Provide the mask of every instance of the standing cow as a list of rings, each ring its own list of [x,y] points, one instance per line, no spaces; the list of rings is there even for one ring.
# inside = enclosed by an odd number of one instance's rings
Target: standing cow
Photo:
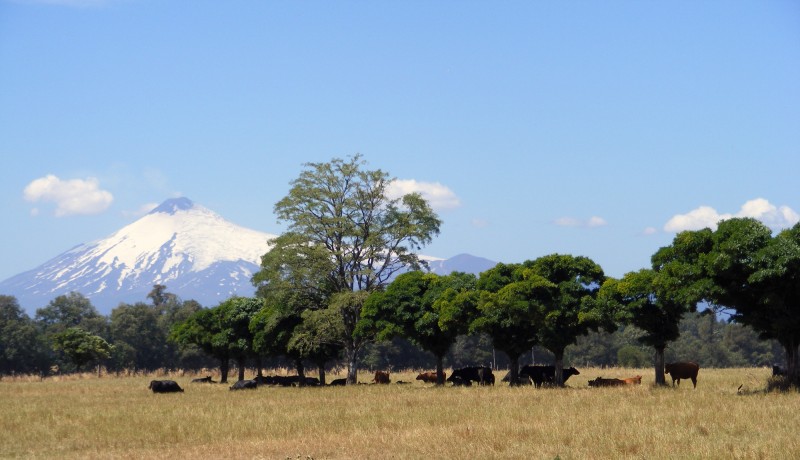
[[[519,374],[520,378],[528,377],[538,389],[540,387],[544,384],[552,385],[555,380],[555,367],[551,365],[546,366],[532,365],[526,365],[520,370]],[[562,369],[562,382],[566,383],[570,376],[575,375],[580,375],[580,371],[573,367]]]
[[[495,378],[490,367],[482,366],[478,367],[467,367],[459,369],[455,369],[447,380],[447,381],[455,383],[458,378],[464,381],[474,381],[481,385],[495,385]]]
[[[665,374],[670,374],[672,381],[672,385],[675,386],[676,379],[679,387],[680,379],[691,379],[696,390],[697,376],[699,369],[699,364],[692,362],[677,362],[675,363],[669,363],[665,364]]]
[[[381,371],[379,370],[375,372],[375,375],[373,379],[373,382],[377,384],[389,384],[390,382],[390,375],[388,371]]]

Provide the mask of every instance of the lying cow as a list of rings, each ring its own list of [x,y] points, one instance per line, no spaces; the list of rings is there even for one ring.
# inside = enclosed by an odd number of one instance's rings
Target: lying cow
[[[615,378],[606,378],[598,377],[594,380],[590,380],[587,384],[591,387],[604,387],[617,386],[621,386],[625,385],[625,381]]]
[[[390,382],[390,376],[389,372],[385,371],[381,371],[379,370],[375,372],[375,375],[372,382],[376,384],[389,384]]]
[[[675,363],[671,363],[665,364],[665,374],[669,374],[672,378],[672,385],[675,386],[676,379],[679,387],[680,379],[691,379],[693,383],[694,388],[696,388],[697,376],[699,369],[699,364],[692,362],[677,362]]]
[[[625,378],[621,379],[626,383],[624,384],[633,385],[640,385],[642,377],[638,375],[634,377]]]
[[[588,385],[591,387],[622,386],[631,385],[640,385],[642,376],[634,376],[636,377],[622,378],[623,379],[614,378],[606,379],[608,378],[597,377],[596,379],[588,381]]]
[[[257,388],[258,384],[255,380],[241,380],[236,382],[230,386],[229,390],[255,389]]]
[[[335,379],[330,382],[329,386],[345,386],[346,384],[347,379],[345,378],[337,378],[339,379]]]
[[[215,383],[217,382],[213,381],[211,376],[209,374],[209,376],[201,378],[196,378],[191,381],[191,383]]]
[[[437,383],[437,372],[424,372],[419,374],[416,378],[416,380],[420,380],[424,383]],[[443,372],[443,378],[446,380],[447,374]]]
[[[550,365],[550,366],[526,365],[520,370],[519,375],[521,379],[526,377],[530,379],[537,388],[541,387],[544,384],[552,385],[555,380],[555,366]],[[562,369],[562,382],[566,383],[570,376],[575,375],[580,375],[579,371],[573,367]]]
[[[474,366],[454,370],[451,375],[446,381],[454,382],[456,378],[457,378],[467,381],[472,381],[476,382],[480,385],[494,385],[495,381],[495,378],[492,372],[491,368],[483,366],[474,367]]]
[[[164,393],[181,392],[185,392],[175,381],[171,380],[152,380],[149,385],[149,389],[151,389],[153,393]]]

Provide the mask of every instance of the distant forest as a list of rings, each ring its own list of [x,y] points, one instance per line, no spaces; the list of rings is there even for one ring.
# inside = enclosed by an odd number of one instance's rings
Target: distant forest
[[[0,375],[35,374],[45,376],[53,374],[95,370],[98,365],[111,373],[168,370],[198,371],[218,368],[220,362],[194,346],[179,346],[169,337],[173,327],[204,308],[195,301],[183,301],[161,289],[154,289],[148,297],[149,303],[121,304],[107,316],[99,314],[88,299],[77,293],[57,297],[30,318],[19,306],[14,297],[0,295]],[[784,362],[783,349],[776,341],[764,341],[749,327],[719,319],[713,314],[687,313],[680,323],[680,337],[668,346],[665,353],[667,361],[692,359],[704,367],[736,367],[765,366]],[[643,332],[632,326],[623,326],[613,333],[591,332],[566,349],[564,364],[578,367],[601,366],[653,367],[653,349],[636,340]],[[434,356],[401,337],[388,341],[368,343],[361,351],[360,368],[366,370],[435,369],[436,360]],[[493,349],[491,340],[486,334],[460,336],[445,357],[445,366],[454,368],[471,365],[489,365],[497,369],[507,369],[510,361],[505,354]],[[264,356],[257,359],[248,359],[244,364],[250,368],[296,368],[296,362],[284,356]],[[70,343],[76,330],[85,331],[92,337],[98,337],[108,345],[106,354]],[[537,346],[520,357],[520,364],[552,364],[554,355],[546,349]],[[326,362],[327,371],[342,370],[345,366],[341,358]],[[305,365],[314,370],[318,364],[309,362]]]

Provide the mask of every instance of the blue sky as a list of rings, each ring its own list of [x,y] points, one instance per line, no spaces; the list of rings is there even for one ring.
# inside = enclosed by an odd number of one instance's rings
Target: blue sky
[[[372,167],[387,171],[409,189],[425,190],[444,222],[440,235],[423,253],[446,258],[465,252],[502,262],[518,262],[556,252],[592,257],[613,277],[648,266],[650,256],[679,230],[712,225],[722,217],[756,215],[777,230],[797,222],[800,205],[800,4],[794,1],[562,2],[529,1],[477,2],[247,2],[123,0],[0,0],[0,204],[2,210],[0,280],[28,270],[76,245],[105,237],[136,219],[148,205],[184,195],[240,225],[271,233],[283,231],[271,210],[306,164],[361,153]]]

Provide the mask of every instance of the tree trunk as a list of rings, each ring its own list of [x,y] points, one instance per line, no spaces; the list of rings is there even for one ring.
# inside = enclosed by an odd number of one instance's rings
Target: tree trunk
[[[443,361],[444,355],[437,355],[436,358],[437,363],[436,364],[437,379],[436,382],[437,386],[443,386],[445,383],[444,370],[443,365]]]
[[[510,366],[509,377],[509,386],[516,386],[520,385],[519,376],[519,359],[520,355],[513,353],[508,353]]]
[[[654,359],[655,377],[655,384],[658,385],[665,386],[666,384],[665,376],[664,371],[664,354],[665,346],[656,346],[655,349]]]
[[[792,341],[781,344],[783,345],[786,357],[786,375],[792,383],[794,385],[800,387],[800,346]]]
[[[301,387],[307,386],[305,384],[305,376],[304,367],[303,363],[301,359],[296,359],[295,364],[298,376],[298,386]]]
[[[245,366],[246,362],[245,358],[239,358],[241,359],[237,359],[238,369],[238,380],[241,381],[245,379]]]
[[[554,378],[553,385],[559,387],[564,387],[563,370],[563,364],[564,348],[560,348],[555,350],[554,351]]]
[[[326,375],[325,364],[326,364],[325,360],[322,360],[316,363],[318,368],[319,377],[320,385],[325,387],[326,383]]]
[[[357,358],[358,348],[351,344],[346,347],[345,351],[347,359],[347,385],[354,385],[358,383],[357,378]]]
[[[222,358],[220,361],[220,370],[221,376],[220,383],[227,383],[228,381],[229,365],[229,359],[227,358]]]
[[[257,371],[257,376],[260,380],[263,376],[263,367],[262,358],[259,356],[255,358]]]

